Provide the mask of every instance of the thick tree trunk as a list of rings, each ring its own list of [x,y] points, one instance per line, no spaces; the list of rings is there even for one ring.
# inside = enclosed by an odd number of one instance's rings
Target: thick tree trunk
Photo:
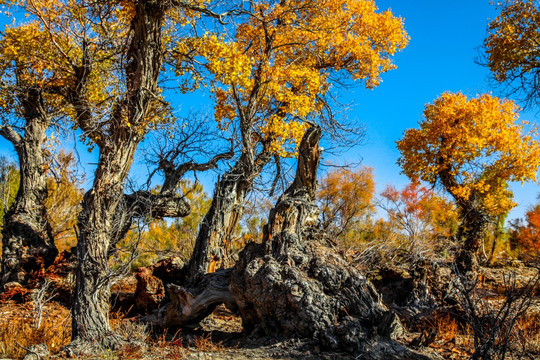
[[[485,214],[471,206],[472,207],[463,207],[461,210],[461,223],[458,230],[457,237],[463,242],[463,246],[457,255],[456,262],[458,270],[462,272],[476,271],[478,266],[477,254],[479,250],[486,232],[488,224],[488,220]]]
[[[92,346],[115,348],[122,344],[122,339],[112,331],[109,322],[109,309],[110,287],[114,278],[108,259],[112,247],[123,234],[118,230],[125,229],[125,219],[118,213],[125,210],[119,205],[129,201],[124,194],[124,184],[133,161],[135,152],[148,127],[146,123],[148,110],[155,97],[157,83],[163,60],[162,35],[162,25],[168,4],[154,0],[138,1],[135,5],[135,14],[131,23],[132,27],[130,47],[126,55],[125,71],[126,81],[126,91],[123,98],[116,103],[110,119],[100,125],[91,116],[84,98],[84,90],[81,85],[82,95],[74,92],[73,100],[79,113],[80,125],[89,131],[98,131],[98,136],[93,136],[100,149],[100,156],[95,174],[93,186],[85,195],[78,220],[79,234],[77,249],[78,263],[76,273],[76,286],[72,306],[72,343],[69,348],[73,351],[92,352]],[[81,77],[77,83],[85,84],[88,80],[88,69],[84,68],[79,71]]]
[[[456,262],[458,270],[462,272],[476,271],[478,265],[477,256],[476,256],[482,242],[488,225],[488,219],[484,212],[481,210],[480,205],[482,195],[473,190],[468,199],[464,199],[461,197],[454,197],[459,209],[461,220],[457,235],[458,239],[463,243],[462,247],[456,257]],[[440,178],[444,187],[449,190],[458,186],[458,182],[448,169],[440,171]]]
[[[102,150],[92,189],[85,194],[80,215],[78,220],[79,234],[77,249],[78,263],[76,271],[76,286],[72,306],[72,339],[84,343],[96,343],[107,348],[115,348],[121,343],[121,339],[112,332],[109,322],[109,311],[110,287],[114,277],[108,261],[110,248],[119,224],[115,223],[118,206],[123,198],[124,182],[132,162],[137,143],[132,142],[123,146],[119,145],[115,148],[106,148]]]
[[[244,204],[246,197],[252,189],[254,181],[271,159],[271,155],[263,150],[251,166],[252,160],[248,160],[249,155],[244,154],[233,168],[229,171],[217,182],[210,208],[201,223],[195,244],[194,251],[188,265],[187,276],[191,279],[195,279],[207,273],[213,272],[224,265],[230,248],[232,237],[244,210]]]
[[[20,179],[19,188],[14,203],[4,216],[4,227],[2,231],[2,269],[1,284],[14,281],[25,285],[31,277],[53,263],[58,252],[55,246],[45,204],[47,194],[46,177],[45,173],[47,165],[44,158],[43,145],[46,139],[46,131],[51,123],[43,108],[41,94],[36,90],[29,90],[25,97],[20,97],[26,123],[23,136],[18,135],[9,125],[0,129],[0,134],[13,144],[17,152],[20,168]]]

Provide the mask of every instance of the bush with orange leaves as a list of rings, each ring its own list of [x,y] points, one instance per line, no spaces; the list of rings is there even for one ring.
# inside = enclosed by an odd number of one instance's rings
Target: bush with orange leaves
[[[513,249],[524,255],[540,256],[540,204],[537,204],[526,213],[526,224],[523,224],[522,220],[518,219],[510,223],[514,230],[511,233],[510,242]]]

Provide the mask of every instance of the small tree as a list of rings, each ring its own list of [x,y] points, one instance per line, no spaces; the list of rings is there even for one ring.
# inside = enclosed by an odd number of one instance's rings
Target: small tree
[[[505,213],[515,205],[506,184],[511,181],[527,181],[534,180],[540,163],[540,147],[531,132],[525,132],[523,123],[517,123],[518,109],[514,102],[497,98],[487,94],[471,99],[460,93],[445,93],[432,103],[425,106],[424,118],[420,123],[420,129],[409,129],[397,143],[401,156],[398,162],[407,176],[425,181],[433,185],[439,184],[454,198],[460,212],[461,222],[458,231],[458,238],[463,241],[463,250],[458,260],[464,268],[471,269],[476,262],[475,254],[479,247],[490,216]]]
[[[374,211],[374,203],[375,183],[373,179],[373,168],[363,166],[355,170],[351,170],[346,168],[340,168],[329,172],[320,182],[320,187],[317,194],[319,204],[321,211],[322,228],[329,234],[332,239],[339,239],[339,243],[348,247],[354,244],[361,236],[357,230],[370,221],[370,217]]]
[[[519,219],[511,223],[513,228],[511,235],[511,243],[514,248],[518,248],[520,251],[534,255],[540,255],[540,204],[538,204],[526,212],[525,218],[526,224],[524,224]]]
[[[450,201],[438,195],[432,190],[425,187],[416,182],[412,182],[399,191],[393,186],[388,185],[381,195],[382,199],[379,202],[379,206],[387,213],[390,226],[402,240],[399,245],[405,245],[407,254],[413,258],[426,252],[433,251],[435,247],[435,240],[447,239],[455,235],[457,216],[455,205]]]

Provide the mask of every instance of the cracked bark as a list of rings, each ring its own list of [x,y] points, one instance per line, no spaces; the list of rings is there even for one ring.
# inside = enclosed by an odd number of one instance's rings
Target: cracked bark
[[[13,144],[18,156],[20,176],[19,188],[14,203],[4,216],[4,227],[2,231],[2,270],[0,284],[4,284],[14,281],[24,285],[30,281],[32,277],[53,263],[58,252],[55,245],[45,205],[47,195],[46,176],[45,172],[47,166],[43,149],[43,145],[46,139],[46,131],[51,122],[44,108],[41,92],[36,89],[26,89],[19,97],[25,122],[24,135],[20,135],[8,125],[0,129],[0,134]]]
[[[392,340],[403,330],[396,315],[385,308],[372,284],[333,249],[321,243],[317,225],[318,209],[313,203],[316,186],[316,171],[319,160],[318,142],[321,134],[319,127],[313,127],[307,131],[300,146],[297,172],[294,182],[280,198],[272,210],[265,231],[263,244],[249,244],[241,254],[235,267],[204,275],[196,286],[188,289],[175,285],[168,285],[171,302],[154,315],[145,319],[165,327],[176,326],[192,326],[205,317],[220,303],[238,307],[246,332],[259,331],[271,335],[285,335],[314,338],[328,348],[352,353],[363,359],[429,359],[412,351]]]

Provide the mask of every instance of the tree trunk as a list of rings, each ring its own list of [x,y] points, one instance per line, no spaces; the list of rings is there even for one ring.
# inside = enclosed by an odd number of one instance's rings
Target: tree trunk
[[[224,174],[222,178],[217,182],[210,208],[201,223],[195,244],[194,251],[188,265],[187,277],[193,280],[207,273],[213,272],[224,265],[230,248],[232,237],[244,210],[244,204],[246,197],[252,189],[254,181],[271,159],[270,153],[263,150],[251,166],[246,152],[231,170]]]
[[[45,268],[52,264],[58,252],[55,246],[45,204],[47,196],[46,173],[47,165],[44,158],[43,145],[46,139],[46,131],[51,123],[43,107],[41,95],[38,90],[29,90],[24,97],[20,97],[26,123],[24,130],[24,136],[20,136],[8,125],[0,129],[0,134],[13,144],[17,152],[20,168],[20,179],[19,188],[14,203],[4,216],[4,227],[2,231],[2,274],[0,283],[3,284],[14,281],[25,285],[34,276]]]
[[[484,213],[471,206],[460,208],[462,220],[458,229],[457,238],[463,242],[463,247],[458,253],[456,260],[457,267],[460,272],[476,271],[478,266],[477,253],[483,241],[483,237],[485,236],[488,224],[488,220]]]
[[[110,248],[119,224],[115,223],[117,208],[123,197],[124,182],[133,160],[135,150],[138,143],[133,141],[128,144],[119,145],[114,148],[106,148],[102,149],[92,189],[85,194],[80,215],[78,220],[79,234],[77,249],[78,263],[76,271],[76,289],[73,297],[72,312],[72,339],[84,343],[96,343],[107,348],[114,348],[121,344],[121,340],[111,329],[109,322],[109,311],[110,287],[114,278],[114,272],[110,269],[108,260]]]
[[[457,204],[460,213],[461,221],[458,230],[457,237],[463,244],[456,257],[456,261],[457,269],[462,272],[476,271],[478,264],[476,255],[483,240],[488,223],[488,219],[485,213],[481,209],[480,205],[482,195],[473,190],[468,199],[460,197],[453,196]],[[444,187],[452,194],[450,190],[457,187],[458,183],[454,176],[448,168],[440,171],[439,176]],[[443,163],[442,158],[439,163]]]
[[[112,331],[109,322],[109,310],[110,288],[115,277],[108,260],[111,249],[121,235],[118,229],[124,229],[125,219],[117,213],[124,210],[119,205],[125,201],[124,184],[132,164],[137,147],[148,129],[147,118],[149,108],[155,98],[157,83],[163,62],[162,29],[165,11],[170,4],[154,0],[136,1],[129,49],[125,55],[124,69],[126,78],[126,90],[123,97],[114,104],[110,119],[100,124],[91,117],[84,95],[84,88],[79,86],[81,93],[75,92],[73,96],[74,102],[79,112],[79,125],[89,131],[98,131],[99,135],[95,138],[100,150],[100,155],[92,189],[85,194],[82,205],[82,210],[78,218],[79,236],[77,247],[78,264],[76,271],[76,286],[72,306],[72,342],[69,347],[73,352],[92,352],[92,347],[116,348],[123,343],[122,339]],[[81,78],[76,81],[84,85],[88,80],[88,66],[79,71]]]

